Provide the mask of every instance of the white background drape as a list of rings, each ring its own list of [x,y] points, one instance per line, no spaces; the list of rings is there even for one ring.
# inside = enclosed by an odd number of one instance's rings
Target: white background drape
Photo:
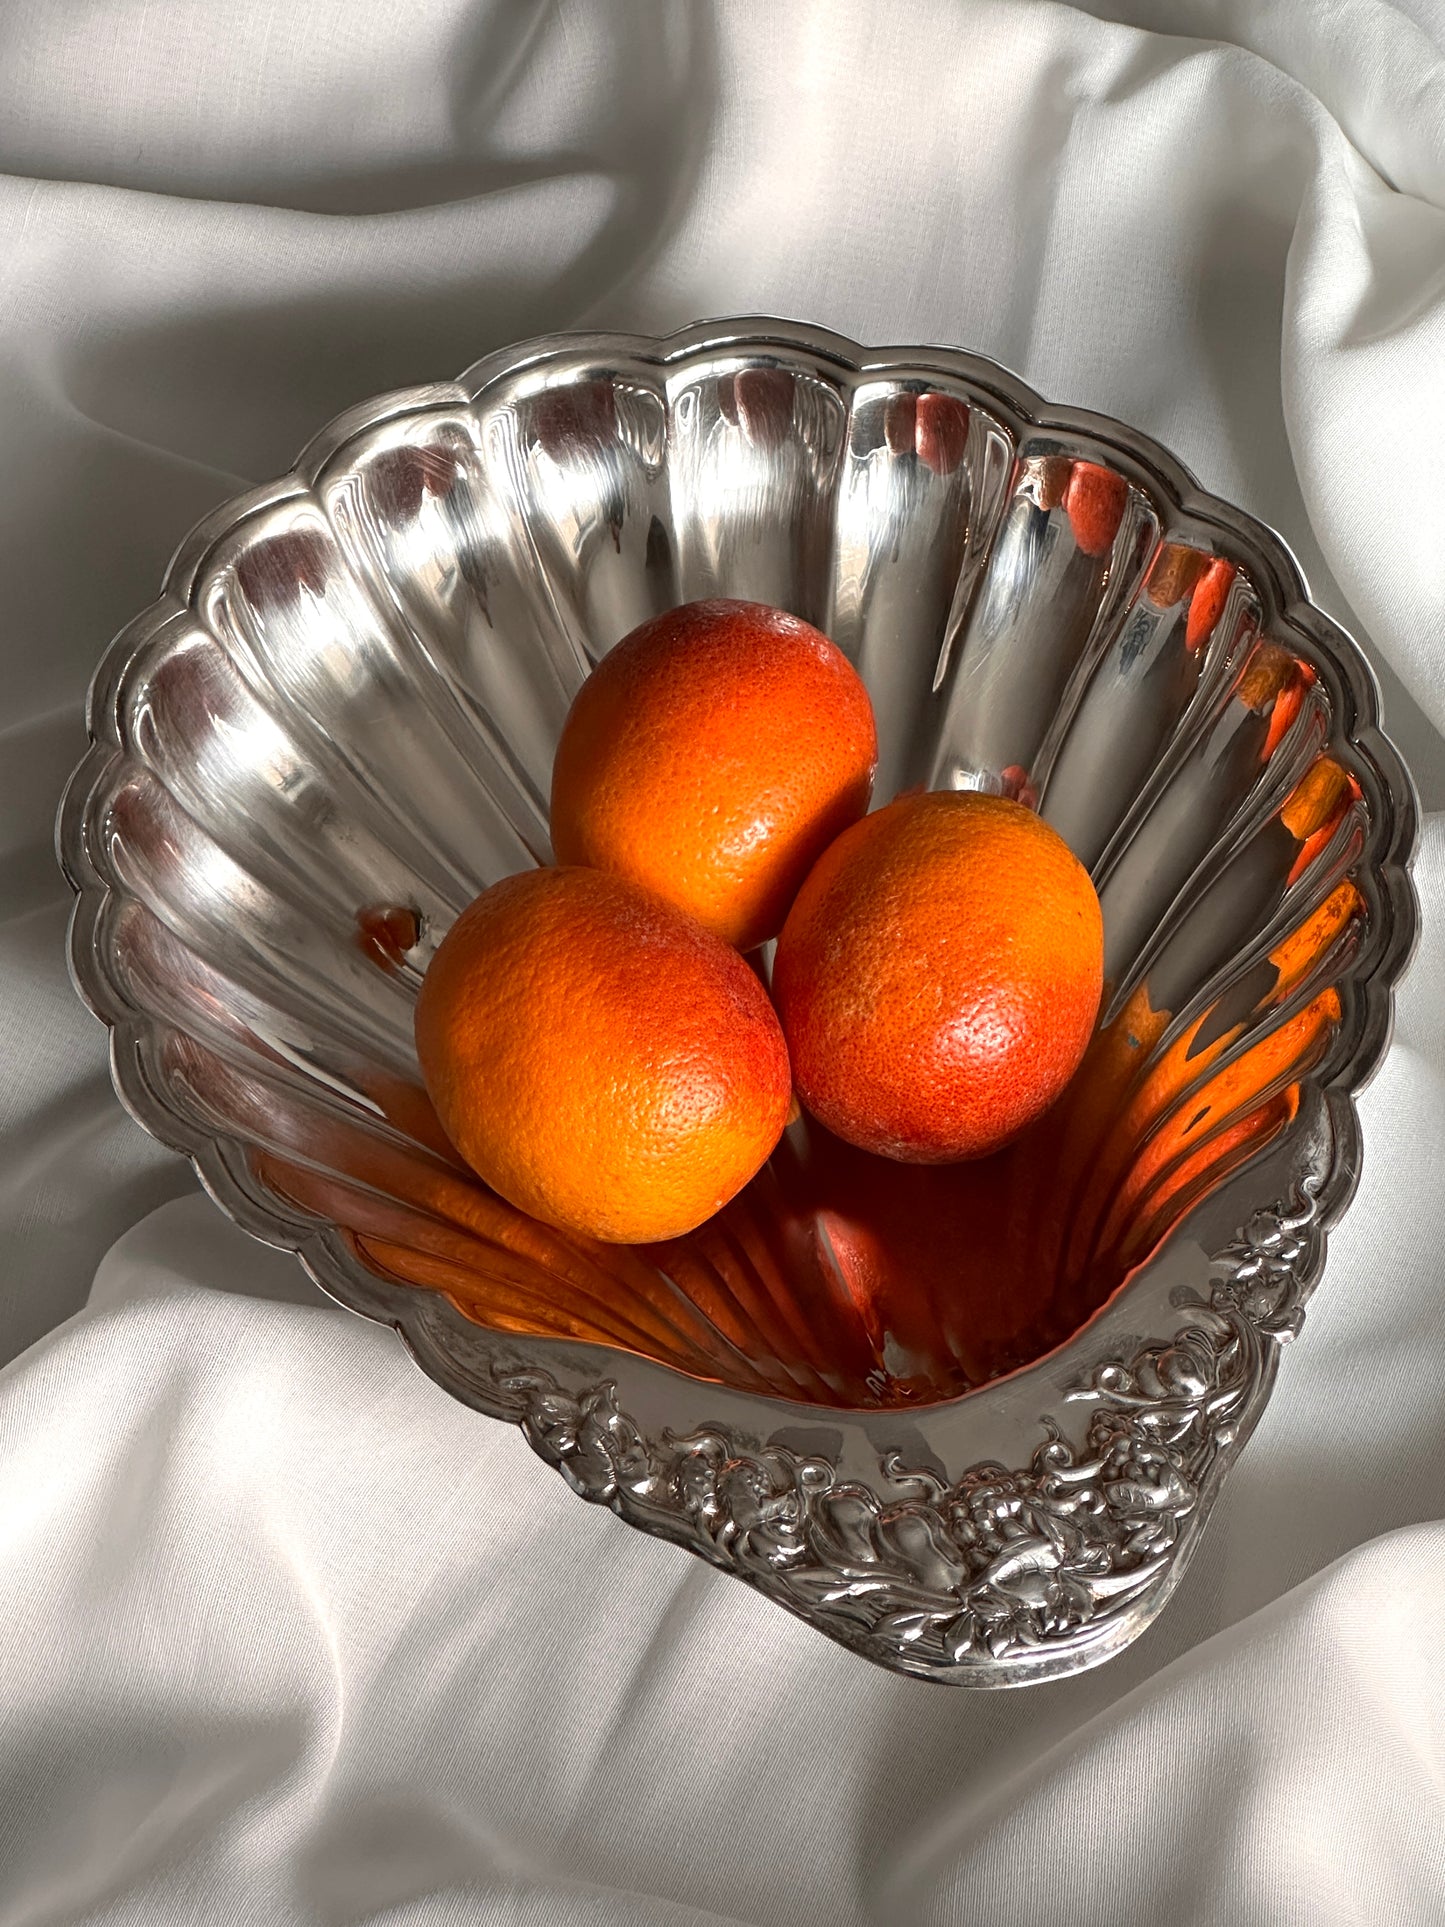
[[[81,1922],[705,1924],[1410,1923],[1445,1919],[1445,1263],[1445,1194],[1445,490],[1445,6],[1438,0],[919,0],[558,0],[7,0],[0,17],[0,1348],[0,1889],[5,1927]],[[660,331],[705,314],[800,314],[867,341],[953,341],[994,354],[1053,398],[1112,411],[1167,442],[1204,481],[1282,529],[1321,599],[1366,641],[1427,811],[1417,871],[1425,929],[1387,1062],[1364,1100],[1367,1170],[1298,1347],[1174,1605],[1124,1658],[1083,1679],[1002,1696],[953,1694],[878,1673],[697,1563],[579,1504],[514,1434],[448,1402],[379,1330],[325,1305],[292,1263],[235,1232],[110,1096],[103,1035],[68,989],[50,821],[82,739],[81,696],[107,636],[153,594],[169,550],[203,510],[279,470],[332,412],[382,389],[440,377],[521,336],[584,323]]]

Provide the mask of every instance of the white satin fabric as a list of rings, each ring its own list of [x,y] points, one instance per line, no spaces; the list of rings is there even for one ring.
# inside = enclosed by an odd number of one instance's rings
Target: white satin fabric
[[[943,1923],[1426,1923],[1445,1919],[1445,1318],[1440,1233],[1445,1196],[1445,609],[1445,5],[1436,0],[1101,0],[1088,11],[1034,0],[726,0],[307,0],[8,0],[0,38],[0,1348],[0,1902],[3,1923],[527,1923],[529,1927],[943,1927]],[[82,736],[81,693],[107,636],[148,597],[185,526],[246,482],[274,475],[329,414],[378,390],[447,375],[516,337],[581,323],[661,331],[703,314],[803,314],[867,341],[957,341],[1001,358],[1052,397],[1117,412],[1287,535],[1319,595],[1369,646],[1427,811],[1418,871],[1425,929],[1388,1060],[1364,1100],[1367,1169],[1300,1341],[1175,1603],[1125,1657],[1083,1679],[1006,1695],[953,1694],[875,1672],[725,1578],[581,1505],[511,1432],[457,1407],[414,1370],[389,1334],[323,1305],[292,1263],[235,1232],[110,1097],[103,1037],[68,989],[49,824]]]

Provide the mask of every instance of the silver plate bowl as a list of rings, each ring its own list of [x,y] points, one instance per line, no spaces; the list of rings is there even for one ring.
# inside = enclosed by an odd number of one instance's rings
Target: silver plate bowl
[[[561,335],[486,359],[458,382],[393,394],[342,415],[283,478],[211,514],[181,546],[160,597],[115,640],[91,691],[91,747],[61,809],[60,850],[77,893],[71,964],[82,996],[111,1028],[115,1085],[139,1122],[190,1157],[214,1198],[256,1236],[291,1248],[340,1303],[395,1326],[435,1380],[480,1411],[513,1421],[582,1496],[707,1558],[870,1660],[958,1685],[1013,1684],[1080,1671],[1136,1638],[1177,1585],[1224,1476],[1259,1415],[1360,1167],[1354,1092],[1381,1057],[1417,917],[1407,870],[1417,812],[1359,649],[1315,606],[1280,539],[1195,483],[1163,449],[1114,420],[1047,405],[1001,367],[948,349],[867,350],[813,328],[771,321],[701,325],[669,339]],[[776,603],[817,623],[854,659],[874,696],[882,748],[876,802],[910,787],[979,787],[1033,802],[1091,867],[1105,908],[1107,994],[1094,1046],[1064,1100],[1021,1143],[987,1163],[928,1170],[862,1158],[801,1121],[743,1197],[691,1239],[627,1251],[563,1237],[513,1212],[457,1164],[418,1085],[411,1010],[425,963],[458,910],[497,877],[550,858],[545,803],[558,727],[588,667],[630,627],[679,601],[719,593]]]

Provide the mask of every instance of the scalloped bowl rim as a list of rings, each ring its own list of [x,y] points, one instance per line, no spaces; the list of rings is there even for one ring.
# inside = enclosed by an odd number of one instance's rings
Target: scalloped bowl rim
[[[1311,601],[1303,571],[1283,537],[1258,518],[1205,489],[1183,463],[1155,439],[1102,412],[1048,403],[1020,377],[987,356],[940,344],[867,347],[811,324],[769,317],[708,319],[660,337],[620,332],[567,331],[534,338],[482,357],[455,381],[386,392],[343,410],[309,439],[286,474],[230,498],[200,518],[176,546],[157,597],[122,628],[102,655],[89,689],[85,718],[91,744],[68,783],[56,820],[57,858],[75,893],[67,953],[72,981],[85,1004],[109,1028],[111,1080],[126,1111],[150,1134],[188,1158],[207,1194],[241,1227],[264,1243],[293,1251],[317,1286],[343,1307],[395,1328],[422,1369],[465,1403],[487,1409],[452,1376],[422,1325],[419,1304],[437,1293],[371,1278],[341,1247],[337,1230],[261,1197],[247,1179],[240,1141],[183,1124],[146,1082],[138,1052],[139,1017],[105,971],[96,937],[114,892],[89,860],[84,829],[89,803],[121,752],[113,705],[124,669],[138,649],[185,608],[191,588],[213,548],[258,513],[307,493],[356,434],[448,402],[477,402],[492,383],[566,355],[572,380],[578,355],[626,356],[664,367],[707,353],[805,355],[827,362],[849,387],[886,373],[963,382],[985,396],[1010,425],[1087,440],[1144,481],[1179,520],[1225,536],[1246,554],[1269,619],[1333,661],[1349,704],[1340,732],[1375,772],[1389,824],[1375,869],[1390,926],[1369,967],[1354,979],[1364,1001],[1357,1045],[1318,1086],[1331,1122],[1331,1163],[1320,1184],[1309,1284],[1323,1268],[1326,1238],[1354,1196],[1362,1156],[1355,1097],[1378,1067],[1391,1040],[1394,990],[1419,942],[1419,908],[1409,871],[1418,831],[1418,803],[1411,774],[1380,724],[1378,683],[1364,652],[1342,625]],[[1135,1267],[1089,1318],[1057,1345],[1006,1374],[948,1398],[910,1405],[913,1413],[947,1411],[1045,1370],[1126,1297],[1154,1257]],[[606,1353],[590,1341],[536,1335],[520,1341],[541,1357]],[[817,1421],[818,1406],[762,1392],[748,1394],[750,1404]],[[633,1366],[705,1389],[718,1382],[635,1354]],[[1165,1242],[1185,1232],[1188,1217]],[[840,1417],[862,1409],[840,1405]]]

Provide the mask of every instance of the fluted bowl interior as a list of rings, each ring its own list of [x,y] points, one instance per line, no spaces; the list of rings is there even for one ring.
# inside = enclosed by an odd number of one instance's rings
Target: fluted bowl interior
[[[1282,545],[1120,424],[1045,405],[991,363],[943,351],[867,352],[814,331],[772,323],[696,330],[667,342],[557,338],[482,364],[461,382],[388,397],[334,423],[288,477],[209,518],[177,555],[162,597],[118,639],[92,693],[93,749],[68,799],[61,844],[81,896],[72,948],[77,981],[114,1030],[119,1087],[145,1123],[188,1153],[225,1204],[258,1234],[325,1256],[324,1276],[440,1294],[477,1326],[614,1348],[738,1390],[823,1406],[873,1409],[951,1400],[1067,1340],[1221,1184],[1247,1176],[1324,1099],[1343,1101],[1385,1045],[1389,979],[1409,945],[1409,783],[1374,724],[1373,689],[1355,647],[1312,606]],[[460,909],[496,878],[550,858],[546,805],[553,751],[570,699],[594,662],[635,624],[685,599],[754,597],[815,622],[855,661],[875,701],[882,751],[875,805],[913,787],[987,789],[1035,806],[1090,867],[1104,905],[1107,989],[1094,1044],[1063,1101],[1016,1145],[983,1163],[923,1169],[866,1157],[800,1119],[754,1184],[700,1232],[662,1247],[610,1248],[540,1226],[488,1191],[453,1155],[422,1090],[412,1040],[413,1000],[430,955]]]

